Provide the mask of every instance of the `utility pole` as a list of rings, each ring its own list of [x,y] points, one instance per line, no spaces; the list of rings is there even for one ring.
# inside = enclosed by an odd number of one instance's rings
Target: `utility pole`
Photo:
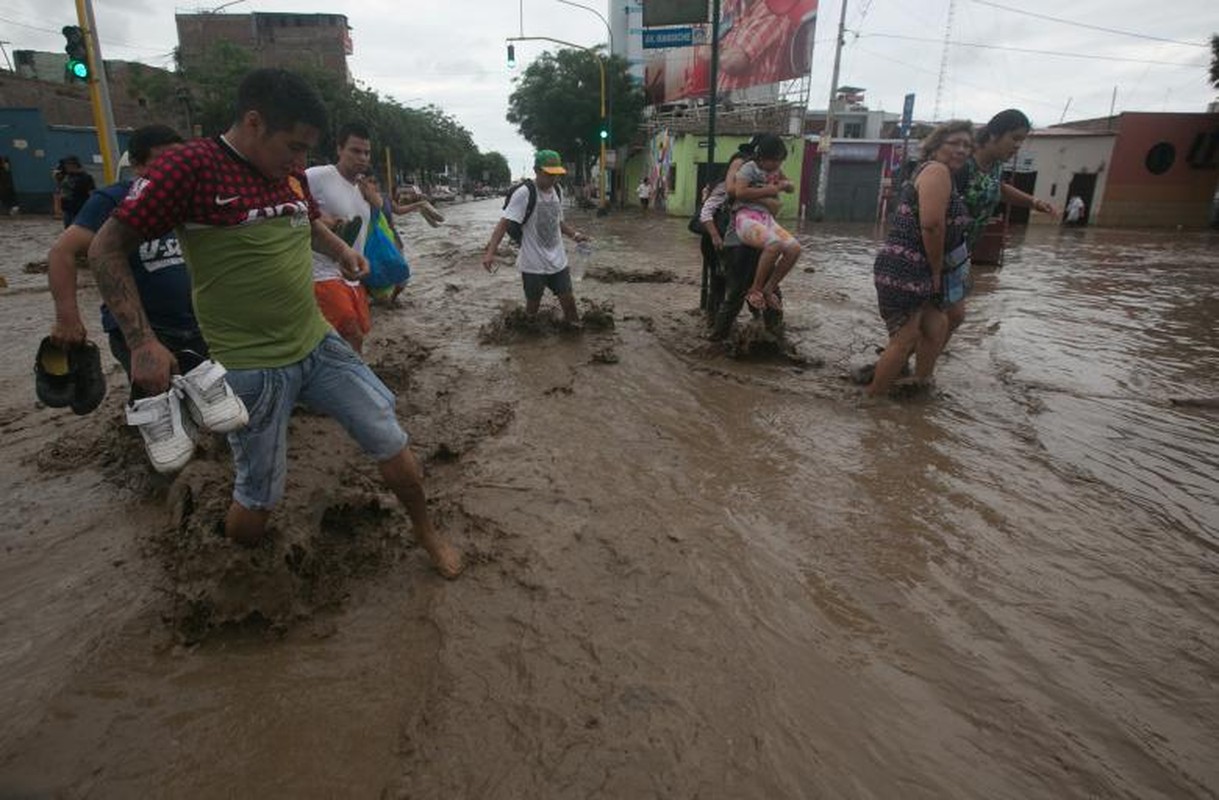
[[[947,74],[950,43],[954,17],[955,5],[955,0],[949,0],[948,12],[943,41],[933,118],[933,122],[938,123],[941,119],[941,103]]]
[[[831,83],[831,87],[827,109],[825,127],[819,139],[818,150],[820,165],[816,204],[817,219],[824,219],[830,167],[830,161],[834,124],[834,106],[839,78],[841,53],[844,42],[845,24],[847,9],[847,0],[842,0]]]
[[[112,108],[91,0],[76,0],[78,21],[84,34],[89,63],[89,87],[95,127],[103,161],[103,170],[106,183],[113,183],[117,178],[117,165],[119,153]]]
[[[710,98],[707,163],[712,166],[715,162],[716,129],[718,96],[719,46],[721,0],[713,0],[712,9],[712,22],[710,76]]]

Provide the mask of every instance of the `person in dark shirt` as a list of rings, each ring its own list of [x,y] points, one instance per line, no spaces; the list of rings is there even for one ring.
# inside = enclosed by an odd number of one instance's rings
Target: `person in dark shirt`
[[[195,318],[191,300],[191,282],[176,234],[172,233],[145,242],[128,257],[136,286],[157,338],[171,351],[196,355],[200,359],[207,356],[208,350]],[[123,180],[94,192],[53,245],[48,256],[48,277],[56,314],[50,337],[53,344],[65,349],[82,344],[88,336],[77,303],[77,256],[85,254],[96,233],[130,192],[132,181]],[[129,141],[129,159],[137,180],[159,155],[183,141],[176,131],[164,125],[152,125],[135,130]],[[130,375],[130,352],[120,328],[104,304],[101,308],[102,327],[108,335],[111,353]]]
[[[81,210],[96,187],[94,180],[83,168],[78,157],[71,154],[62,160],[63,172],[59,185],[64,228],[67,229],[72,223],[77,213]]]

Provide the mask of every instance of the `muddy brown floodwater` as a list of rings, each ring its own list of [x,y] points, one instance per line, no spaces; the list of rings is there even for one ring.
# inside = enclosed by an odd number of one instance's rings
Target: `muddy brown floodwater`
[[[0,796],[127,797],[654,798],[1213,798],[1219,795],[1219,246],[1215,234],[1043,229],[1017,232],[1003,269],[979,270],[967,322],[950,345],[931,398],[866,405],[844,377],[883,341],[870,280],[875,231],[822,225],[802,232],[811,273],[797,269],[786,285],[790,346],[735,359],[705,340],[697,311],[698,246],[678,219],[572,216],[598,239],[578,292],[593,322],[580,334],[519,320],[520,284],[510,265],[488,277],[477,259],[500,205],[493,200],[448,208],[442,228],[405,224],[416,279],[399,310],[376,309],[368,360],[399,396],[399,412],[427,466],[431,508],[472,561],[460,581],[441,581],[409,538],[407,520],[331,420],[303,414],[293,418],[289,492],[266,547],[239,552],[217,535],[232,476],[224,443],[212,440],[175,482],[153,476],[121,421],[123,378],[113,366],[107,402],[89,418],[35,407],[30,364],[52,314],[44,277],[22,267],[45,256],[56,222],[1,219],[0,475],[5,515],[0,554]]]

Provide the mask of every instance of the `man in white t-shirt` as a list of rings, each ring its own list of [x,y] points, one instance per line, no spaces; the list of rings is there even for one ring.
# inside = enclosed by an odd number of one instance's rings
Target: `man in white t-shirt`
[[[548,287],[557,296],[567,324],[578,323],[578,315],[562,236],[566,235],[577,242],[587,241],[588,237],[564,222],[560,193],[556,189],[557,177],[566,173],[559,154],[551,149],[536,152],[534,165],[535,177],[533,182],[522,183],[512,194],[487,246],[482,262],[488,272],[495,272],[494,258],[500,243],[511,224],[520,225],[520,251],[516,265],[521,274],[526,300],[526,314],[536,314],[545,291]]]
[[[363,181],[370,170],[371,142],[368,129],[360,123],[347,123],[340,128],[337,139],[337,160],[335,164],[308,168],[305,173],[310,191],[322,215],[322,222],[330,227],[358,253],[362,253],[370,222],[370,205],[365,196]],[[363,342],[371,328],[368,294],[360,283],[346,280],[337,263],[328,255],[314,250],[313,257],[314,292],[323,315],[357,353],[361,352]]]

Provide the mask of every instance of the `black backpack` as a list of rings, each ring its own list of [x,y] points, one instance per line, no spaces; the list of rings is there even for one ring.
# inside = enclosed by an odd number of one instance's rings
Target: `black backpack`
[[[534,211],[537,201],[537,190],[533,180],[526,179],[510,187],[505,196],[502,208],[506,209],[514,193],[522,187],[526,187],[529,193],[526,212],[524,217],[519,223],[508,219],[506,231],[511,240],[518,245],[521,243],[524,223],[528,220]],[[560,202],[562,202],[562,192],[559,185],[555,184],[554,189]]]

